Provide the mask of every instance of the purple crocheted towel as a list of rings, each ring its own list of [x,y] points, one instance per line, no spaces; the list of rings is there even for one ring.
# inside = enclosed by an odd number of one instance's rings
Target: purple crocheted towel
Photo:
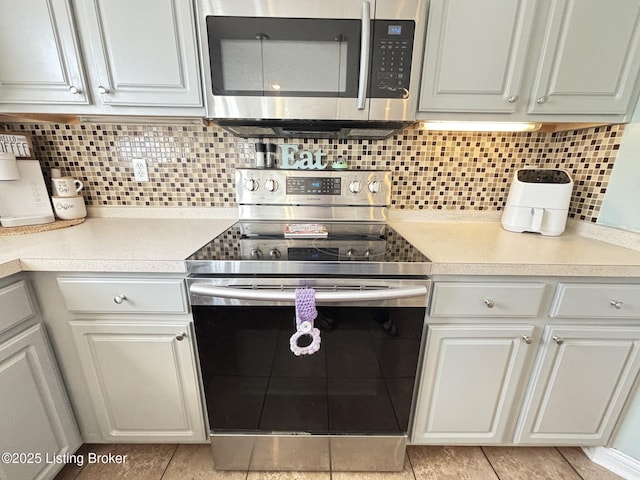
[[[296,289],[295,294],[295,300],[296,320],[297,324],[306,321],[310,322],[313,326],[313,321],[317,315],[317,311],[315,307],[315,291],[311,288],[302,288],[300,289]]]

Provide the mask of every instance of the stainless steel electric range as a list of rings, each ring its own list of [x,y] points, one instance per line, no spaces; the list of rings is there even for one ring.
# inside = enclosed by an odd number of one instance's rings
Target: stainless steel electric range
[[[386,223],[386,211],[390,202],[391,172],[366,170],[331,171],[237,169],[236,184],[240,221],[187,258],[188,280],[215,467],[222,470],[279,470],[390,471],[402,469],[412,411],[417,369],[421,355],[430,282],[428,276],[429,260]],[[316,314],[309,328],[300,323],[299,298],[311,295]]]

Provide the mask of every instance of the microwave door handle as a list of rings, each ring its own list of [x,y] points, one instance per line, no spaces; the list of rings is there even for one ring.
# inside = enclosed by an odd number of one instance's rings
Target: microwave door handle
[[[388,300],[425,296],[427,295],[427,287],[422,285],[409,287],[393,288],[385,290],[376,289],[370,290],[335,291],[316,291],[315,296],[316,303]],[[189,291],[195,295],[210,297],[216,297],[243,300],[276,301],[283,302],[295,302],[295,291],[280,291],[253,289],[247,289],[201,284],[192,284]]]
[[[357,109],[360,110],[364,110],[366,105],[366,96],[368,84],[369,72],[369,60],[371,48],[371,29],[370,6],[370,1],[363,1],[362,6],[362,14],[361,21],[362,25],[361,42],[360,67],[359,84],[358,88]]]

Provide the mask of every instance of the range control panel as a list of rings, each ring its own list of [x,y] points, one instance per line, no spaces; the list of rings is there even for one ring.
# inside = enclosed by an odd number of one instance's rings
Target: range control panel
[[[236,169],[236,202],[241,205],[343,205],[366,206],[386,206],[390,205],[391,187],[391,172],[380,170],[324,170],[242,169]]]

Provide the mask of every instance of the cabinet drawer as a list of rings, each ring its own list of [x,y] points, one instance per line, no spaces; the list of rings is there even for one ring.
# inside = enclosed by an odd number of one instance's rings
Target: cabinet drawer
[[[608,317],[615,318],[640,318],[640,285],[600,284],[566,284],[560,283],[557,289],[550,313],[550,317],[565,317],[598,318]]]
[[[466,316],[489,317],[532,317],[538,314],[545,288],[545,284],[525,283],[516,284],[512,283],[435,283],[431,305],[431,316]]]
[[[103,279],[81,278],[58,278],[58,284],[66,303],[67,309],[75,312],[116,313],[188,313],[188,306],[183,279]]]
[[[30,300],[25,281],[20,281],[0,289],[0,312],[2,312],[0,316],[0,332],[4,331],[8,329],[22,321],[27,319],[34,315],[34,310]]]

